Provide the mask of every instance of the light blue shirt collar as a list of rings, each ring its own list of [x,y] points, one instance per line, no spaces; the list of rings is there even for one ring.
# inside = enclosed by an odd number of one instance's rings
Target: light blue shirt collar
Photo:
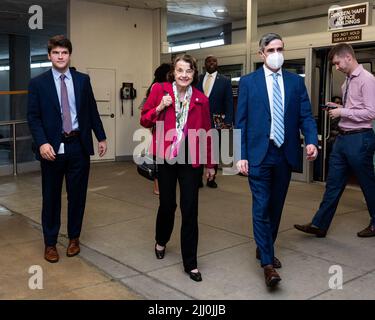
[[[54,68],[52,66],[52,70],[53,76],[55,80],[59,80],[62,73],[61,73]],[[64,73],[67,79],[70,80],[71,80],[72,77],[71,74],[69,67],[68,70]]]

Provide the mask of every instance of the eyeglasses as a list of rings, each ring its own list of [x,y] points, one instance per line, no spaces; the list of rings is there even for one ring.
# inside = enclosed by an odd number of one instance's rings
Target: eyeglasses
[[[180,69],[175,69],[175,72],[178,74],[182,74],[186,72],[187,75],[191,75],[194,74],[194,70],[192,69],[186,69],[188,70]]]

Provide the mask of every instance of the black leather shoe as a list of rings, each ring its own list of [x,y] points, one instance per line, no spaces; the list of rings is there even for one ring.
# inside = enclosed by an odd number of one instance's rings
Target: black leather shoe
[[[326,236],[327,230],[323,230],[317,227],[312,226],[312,223],[307,223],[309,224],[301,225],[295,224],[294,227],[298,230],[309,234],[313,234],[320,238]]]
[[[360,237],[371,237],[375,236],[375,226],[373,226],[370,222],[370,225],[361,231],[357,233],[357,236]]]
[[[198,271],[199,272],[186,271],[186,273],[188,273],[191,279],[197,282],[198,282],[202,281],[202,277],[200,272]]]
[[[202,179],[199,184],[199,188],[203,188],[204,186]]]
[[[218,186],[216,182],[214,181],[216,180],[207,180],[207,184],[206,185],[211,188],[217,188]]]
[[[277,257],[274,257],[273,264],[273,266],[275,269],[282,268],[282,265],[280,261]],[[256,259],[260,260],[261,258],[260,251],[257,247],[256,252]]]
[[[157,259],[163,259],[165,254],[165,246],[163,250],[158,250],[156,247],[157,244],[155,242],[155,254]]]

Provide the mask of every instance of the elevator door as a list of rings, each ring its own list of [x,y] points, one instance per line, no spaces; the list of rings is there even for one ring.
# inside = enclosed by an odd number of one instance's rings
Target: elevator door
[[[337,97],[342,98],[341,86],[345,80],[345,75],[329,63],[328,58],[328,53],[331,48],[315,49],[313,52],[315,64],[315,72],[316,76],[312,91],[314,95],[312,99],[316,101],[319,105],[323,105]],[[329,169],[329,157],[332,150],[333,144],[338,133],[339,120],[332,120],[328,117],[328,113],[319,108],[318,115],[319,153],[318,159],[314,162],[314,181],[326,181]],[[375,69],[375,45],[371,46],[353,45],[358,62],[364,66],[369,72],[374,73]],[[355,177],[351,174],[348,183],[352,185],[359,185]]]
[[[99,157],[97,147],[96,139],[93,134],[94,142],[95,142],[94,147],[95,154],[90,159],[94,161],[103,160],[115,160],[115,103],[116,99],[115,90],[115,83],[116,75],[115,70],[111,69],[92,68],[88,68],[88,73],[90,76],[94,94],[97,103],[98,111],[104,127],[107,138],[107,152],[103,157]]]

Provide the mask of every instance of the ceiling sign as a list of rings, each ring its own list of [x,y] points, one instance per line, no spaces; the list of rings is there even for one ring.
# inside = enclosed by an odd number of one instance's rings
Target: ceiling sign
[[[335,5],[330,7],[328,11],[328,30],[332,30],[350,28],[368,25],[369,7],[369,2],[364,2],[366,3],[362,3],[345,6],[339,6]]]

